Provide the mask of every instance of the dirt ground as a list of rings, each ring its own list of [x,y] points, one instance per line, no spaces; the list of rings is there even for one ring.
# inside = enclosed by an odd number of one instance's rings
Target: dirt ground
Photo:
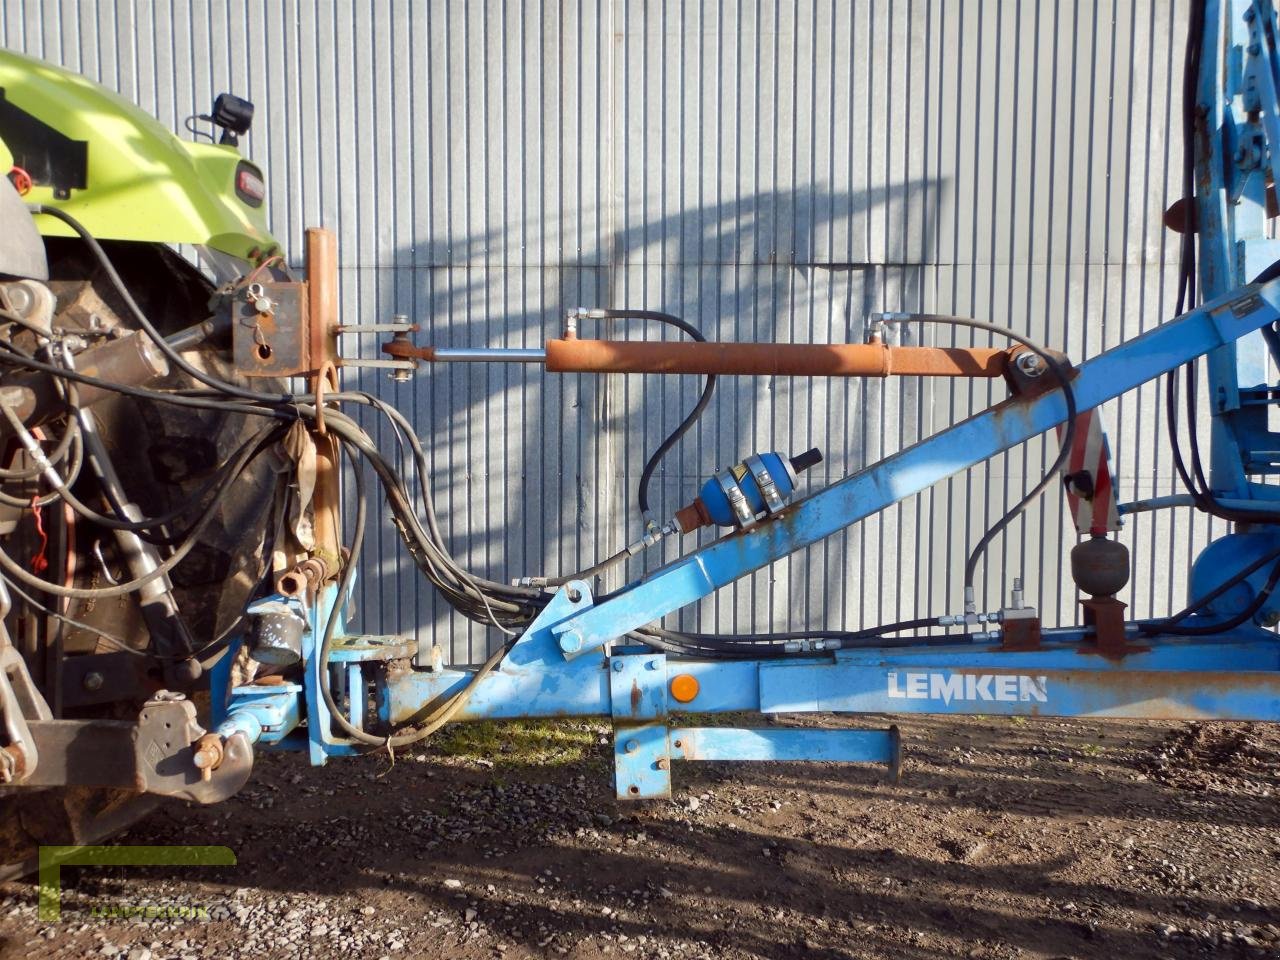
[[[1261,726],[1068,722],[978,717],[902,721],[908,761],[901,784],[888,784],[880,767],[720,763],[676,765],[674,799],[635,808],[612,800],[608,729],[598,724],[461,727],[417,754],[360,758],[313,770],[297,755],[264,755],[248,788],[227,804],[202,809],[171,803],[135,827],[122,842],[227,844],[239,858],[236,867],[66,869],[61,922],[38,921],[33,882],[0,885],[0,957],[97,957],[138,960],[244,957],[661,958],[1087,958],[1280,957],[1280,729]],[[102,919],[91,910],[143,904],[207,911],[208,919]],[[796,723],[876,723],[810,717]]]

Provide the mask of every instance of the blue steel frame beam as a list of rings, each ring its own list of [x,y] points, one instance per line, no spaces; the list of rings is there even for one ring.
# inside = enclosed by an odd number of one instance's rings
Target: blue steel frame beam
[[[736,661],[670,660],[654,652],[614,654],[612,662],[625,661],[624,676],[635,672],[644,682],[643,706],[677,674],[691,674],[699,683],[694,700],[665,707],[694,714],[733,712],[996,713],[1054,716],[1103,715],[1139,719],[1218,718],[1280,721],[1280,648],[1274,633],[1249,625],[1208,640],[1149,638],[1149,645],[1115,661],[1088,651],[1088,636],[1079,628],[1047,630],[1043,649],[1011,653],[996,645],[959,642],[947,646],[849,649],[824,657]],[[630,701],[619,701],[610,687],[615,668],[599,654],[567,663],[507,663],[477,683],[457,720],[608,715],[634,721]],[[379,687],[381,721],[395,726],[409,721],[427,706],[466,687],[472,673],[462,670],[422,671],[389,669]],[[513,650],[536,649],[548,640],[547,625],[534,626]],[[639,721],[655,721],[662,711],[648,707]]]
[[[1049,430],[1066,419],[1065,400],[1058,390],[1032,397],[1010,399],[793,504],[772,519],[723,538],[655,572],[601,604],[585,610],[553,628],[564,656],[570,660],[699,600],[735,580],[849,526],[950,476]],[[1081,364],[1072,383],[1078,410],[1086,411],[1280,319],[1280,282],[1243,287]]]

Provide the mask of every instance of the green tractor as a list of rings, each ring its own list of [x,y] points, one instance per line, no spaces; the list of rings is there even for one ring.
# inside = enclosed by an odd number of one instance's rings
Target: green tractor
[[[224,93],[204,120],[220,132],[219,142],[184,141],[126,100],[71,72],[6,51],[0,51],[0,247],[0,612],[4,615],[0,639],[0,862],[9,876],[28,868],[39,843],[94,843],[135,821],[159,795],[208,800],[199,772],[171,760],[203,732],[191,698],[206,670],[220,657],[250,595],[270,572],[269,525],[282,495],[261,423],[214,402],[198,403],[211,379],[253,392],[280,388],[276,378],[304,371],[267,355],[258,327],[243,337],[253,370],[238,361],[236,321],[248,288],[289,287],[292,279],[266,223],[264,175],[237,150],[252,118],[252,104]],[[286,302],[269,319],[285,325]]]

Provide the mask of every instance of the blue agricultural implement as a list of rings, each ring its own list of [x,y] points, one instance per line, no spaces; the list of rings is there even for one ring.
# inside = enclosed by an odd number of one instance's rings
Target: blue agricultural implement
[[[0,246],[5,340],[0,341],[0,425],[16,452],[1,476],[8,534],[28,540],[0,552],[9,636],[0,648],[0,778],[15,792],[90,786],[216,802],[243,786],[260,749],[303,749],[313,762],[414,744],[453,721],[602,716],[614,726],[615,788],[620,801],[669,796],[675,760],[834,761],[884,764],[896,777],[903,749],[896,729],[688,726],[711,713],[981,714],[1280,721],[1280,485],[1280,436],[1268,426],[1280,395],[1280,242],[1267,235],[1280,176],[1280,28],[1270,1],[1208,0],[1193,5],[1183,97],[1183,195],[1164,216],[1183,244],[1176,316],[1082,362],[997,325],[965,317],[892,313],[868,316],[865,342],[840,345],[714,343],[682,318],[641,309],[569,308],[558,334],[536,349],[441,348],[417,343],[432,331],[402,315],[385,322],[339,323],[333,236],[309,233],[306,280],[294,278],[260,223],[261,177],[235,150],[252,107],[231,97],[208,118],[226,131],[221,144],[179,149],[132,113],[114,120],[146,132],[131,143],[169,185],[210,194],[183,206],[182,236],[155,236],[156,218],[118,226],[90,219],[96,177],[93,123],[64,121],[46,111],[78,101],[102,114],[99,94],[31,62],[8,62],[0,130],[14,168],[3,200],[16,227]],[[585,571],[490,581],[460,566],[435,520],[426,456],[406,418],[384,400],[340,385],[343,368],[383,369],[399,382],[454,362],[526,364],[556,373],[705,375],[698,405],[646,464],[637,499],[643,527],[634,542]],[[663,618],[956,474],[1053,430],[1059,451],[1047,474],[973,546],[953,608],[933,616],[873,627],[727,635],[669,630]],[[711,477],[669,518],[654,513],[646,488],[657,464],[707,408],[718,376],[951,377],[1003,380],[1008,398],[830,486],[806,490],[805,471],[823,458],[819,450],[753,453]],[[493,628],[492,654],[476,668],[455,667],[405,637],[348,633],[350,600],[371,511],[373,477],[410,560],[460,615]],[[1069,562],[1083,600],[1080,626],[1045,627],[1015,580],[1005,607],[980,610],[974,583],[986,549],[1030,501],[1062,485],[1079,538]],[[232,418],[253,428],[218,446],[201,482],[179,504],[136,493],[90,406],[119,398],[196,417]],[[1125,515],[1155,509],[1200,511],[1235,525],[1194,561],[1187,606],[1158,619],[1132,621],[1118,595],[1129,581],[1129,553],[1114,537]],[[219,505],[268,453],[273,461],[244,581],[231,619],[208,613],[193,632],[177,574]],[[1099,407],[1160,377],[1166,381],[1169,440],[1185,494],[1118,504]],[[108,242],[197,243],[217,278],[206,291],[212,315],[154,324]],[[107,287],[120,311],[112,336],[64,322],[47,294],[45,262],[71,246]],[[1008,340],[1008,348],[897,347],[885,333],[901,323],[957,326]],[[600,585],[642,552],[710,526],[719,537],[613,590]],[[689,339],[675,342],[588,340],[580,328],[613,318],[668,323]],[[348,412],[359,404],[384,417],[414,469],[402,471]],[[44,568],[27,561],[55,502],[61,552]],[[343,357],[343,337],[361,333],[388,337],[379,358]],[[1212,400],[1207,457],[1200,449],[1196,400],[1203,371]],[[137,719],[93,715],[87,707],[135,702]],[[207,681],[213,717],[200,719],[188,694]],[[114,625],[84,608],[111,596]],[[96,576],[63,575],[70,555]],[[286,391],[287,378],[305,378],[306,392]],[[1191,426],[1185,451],[1178,420],[1186,412]],[[197,348],[211,355],[201,366],[186,359]],[[95,643],[64,644],[67,629]]]

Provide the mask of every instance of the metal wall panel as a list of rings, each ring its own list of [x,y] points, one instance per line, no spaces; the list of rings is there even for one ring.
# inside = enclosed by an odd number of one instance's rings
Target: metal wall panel
[[[296,260],[304,226],[323,223],[340,233],[343,313],[369,321],[402,311],[421,319],[438,345],[536,345],[556,330],[566,305],[642,306],[683,314],[714,338],[835,342],[860,338],[871,310],[922,310],[990,317],[1083,359],[1158,322],[1171,312],[1177,246],[1160,225],[1179,156],[1174,127],[1186,2],[930,2],[926,0],[504,3],[194,0],[45,3],[2,0],[0,43],[84,71],[179,128],[224,88],[254,99],[259,117],[244,149],[268,170],[273,222]],[[403,388],[369,375],[361,383],[410,412],[429,453],[442,524],[460,558],[490,577],[568,571],[613,551],[639,530],[633,491],[646,456],[695,400],[699,384],[651,377],[548,376],[519,366],[437,368]],[[836,623],[849,628],[959,608],[965,551],[1049,462],[1054,448],[1034,441],[742,582],[679,620],[686,626],[740,631]],[[663,514],[686,502],[709,471],[755,449],[823,447],[827,460],[806,482],[833,481],[998,397],[987,384],[724,379],[715,406],[656,477],[652,494]],[[490,637],[440,604],[381,528],[360,583],[363,626],[374,631],[415,630],[460,661],[478,659]],[[990,604],[1018,573],[1050,623],[1075,621],[1075,593],[1063,576],[1072,534],[1056,495],[1031,509],[994,548],[982,580]],[[1135,551],[1134,614],[1144,617],[1180,604],[1187,561],[1210,532],[1207,522],[1169,513],[1132,520],[1123,537]],[[1152,385],[1109,408],[1124,498],[1174,492],[1158,389]],[[973,343],[970,334],[939,328],[905,331],[917,343]],[[618,337],[669,336],[662,330],[611,321],[600,332]]]

